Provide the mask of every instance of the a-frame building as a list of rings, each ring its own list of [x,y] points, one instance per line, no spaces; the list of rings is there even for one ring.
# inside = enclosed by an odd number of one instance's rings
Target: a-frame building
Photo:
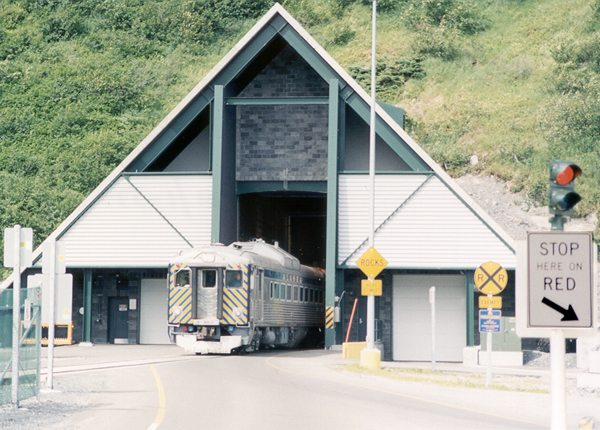
[[[368,176],[369,96],[278,3],[266,14],[218,64],[57,229],[50,237],[65,244],[67,270],[74,274],[73,309],[76,341],[97,342],[159,343],[166,341],[166,269],[168,259],[182,249],[218,242],[223,243],[258,238],[275,242],[307,264],[326,268],[326,307],[341,305],[341,322],[327,321],[326,346],[339,345],[346,336],[352,304],[358,298],[358,309],[349,340],[364,340],[364,308],[360,294],[361,275],[355,261],[367,250],[369,181]],[[377,105],[377,142],[375,192],[375,247],[389,263],[382,274],[383,296],[376,303],[376,339],[384,348],[383,360],[428,360],[430,351],[422,337],[429,336],[428,288],[437,286],[439,332],[438,360],[461,361],[462,347],[477,343],[473,270],[489,260],[508,268],[510,277],[504,311],[509,316],[514,310],[514,269],[516,262],[513,242],[401,128],[401,109]],[[42,246],[33,254],[39,261]]]

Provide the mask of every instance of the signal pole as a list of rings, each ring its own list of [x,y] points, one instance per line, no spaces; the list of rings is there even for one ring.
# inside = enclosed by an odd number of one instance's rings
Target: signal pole
[[[574,192],[574,180],[582,174],[581,168],[573,163],[561,161],[550,161],[549,190],[549,212],[555,216],[550,219],[552,231],[564,231],[565,215],[572,215],[574,206],[581,200],[581,196]],[[565,335],[563,329],[552,329],[550,340],[551,368],[551,430],[557,430],[566,428],[566,376]]]

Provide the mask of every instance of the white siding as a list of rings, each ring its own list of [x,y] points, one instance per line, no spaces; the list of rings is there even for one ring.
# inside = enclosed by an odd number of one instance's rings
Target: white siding
[[[427,180],[427,175],[412,175],[376,175],[375,190],[375,228],[388,220],[375,234],[375,248],[388,262],[389,268],[428,268],[432,269],[455,268],[476,268],[488,261],[494,261],[507,268],[515,268],[516,257],[509,247],[442,182],[434,176]],[[339,186],[339,238],[338,263],[355,267],[355,262],[368,248],[367,243],[361,244],[368,237],[369,225],[369,179],[367,175],[340,175]]]
[[[59,240],[66,243],[66,257],[69,267],[166,267],[168,259],[181,250],[191,248],[181,236],[195,246],[210,244],[211,236],[212,201],[212,175],[131,175],[128,180],[121,176],[66,232]]]

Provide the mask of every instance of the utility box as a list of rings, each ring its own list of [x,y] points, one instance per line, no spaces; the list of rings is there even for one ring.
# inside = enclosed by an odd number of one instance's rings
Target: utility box
[[[500,333],[493,333],[492,340],[492,351],[521,351],[522,349],[521,338],[516,335],[516,317],[501,317],[501,324]],[[486,352],[487,338],[487,333],[481,333],[480,336],[481,350]]]

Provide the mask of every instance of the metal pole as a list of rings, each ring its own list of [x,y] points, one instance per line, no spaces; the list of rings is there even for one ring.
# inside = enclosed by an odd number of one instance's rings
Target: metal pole
[[[431,307],[431,315],[432,337],[432,360],[431,367],[432,373],[436,371],[435,349],[436,344],[435,337],[436,326],[435,303],[435,286],[431,286],[429,291],[429,295]]]
[[[52,238],[49,244],[49,254],[47,257],[50,263],[49,284],[49,312],[48,341],[47,387],[48,389],[53,390],[53,368],[54,350],[55,328],[55,312],[56,268],[56,240]]]
[[[555,329],[551,331],[550,346],[551,370],[551,403],[552,407],[551,414],[551,430],[561,430],[566,429],[566,376],[565,353],[565,336],[563,331],[559,329]],[[566,220],[562,215],[555,215],[551,220],[552,226],[550,230],[563,231]]]
[[[21,226],[15,224],[14,231],[14,243],[13,294],[13,325],[12,348],[12,403],[14,408],[18,408],[19,398],[19,357],[20,323],[20,297],[21,281],[20,268]]]
[[[493,333],[489,330],[486,334],[486,338],[487,360],[486,383],[486,389],[491,383],[492,350],[493,346],[492,341],[492,337]],[[488,294],[488,298],[491,302],[493,295]],[[487,307],[488,311],[492,312],[492,307]]]
[[[550,356],[551,354],[551,403],[552,407],[551,416],[551,430],[561,430],[566,429],[566,399],[565,342],[565,336],[563,330],[556,329],[551,332]]]
[[[486,382],[486,389],[491,383],[491,376],[492,354],[492,331],[487,331],[486,334],[487,363]]]
[[[376,114],[375,110],[376,102],[376,15],[377,1],[373,0],[372,27],[372,53],[371,76],[371,100],[370,123],[369,167],[370,190],[369,209],[369,247],[374,247],[374,231],[375,227],[374,223],[375,179],[375,148],[376,132],[375,128]],[[374,340],[375,332],[374,328],[375,306],[375,298],[373,294],[369,294],[367,298],[367,349],[371,350],[374,349]]]

